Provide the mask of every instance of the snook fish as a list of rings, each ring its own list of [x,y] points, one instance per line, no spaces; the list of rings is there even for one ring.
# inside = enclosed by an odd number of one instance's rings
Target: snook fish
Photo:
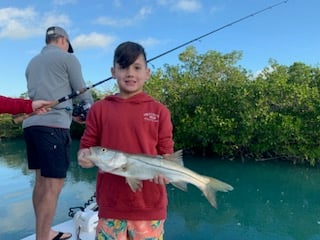
[[[154,176],[161,175],[165,177],[176,187],[185,191],[187,190],[187,183],[193,184],[200,189],[213,207],[217,208],[216,199],[216,191],[227,192],[233,190],[233,187],[223,182],[211,177],[201,175],[183,166],[182,155],[182,150],[180,150],[171,155],[170,159],[166,159],[160,156],[150,156],[146,155],[130,154],[97,146],[90,148],[90,154],[88,154],[84,157],[90,160],[102,171],[125,177],[127,182],[134,193],[142,185],[141,180],[153,179]]]

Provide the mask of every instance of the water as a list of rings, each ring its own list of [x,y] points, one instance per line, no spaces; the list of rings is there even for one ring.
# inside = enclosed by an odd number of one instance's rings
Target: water
[[[252,163],[231,162],[214,159],[185,157],[185,165],[199,173],[212,176],[231,184],[236,189],[229,193],[217,193],[218,209],[212,208],[200,191],[192,185],[188,185],[188,192],[184,192],[168,185],[169,202],[168,217],[165,227],[165,239],[177,239],[250,240],[320,240],[320,175],[319,168],[293,165],[289,163],[260,162]],[[20,140],[0,141],[0,239],[20,239],[34,232],[34,218],[31,198],[34,179],[33,172],[27,169],[24,142]],[[74,141],[73,148],[73,160],[58,205],[57,213],[54,220],[54,225],[69,219],[68,212],[70,207],[81,206],[94,194],[95,174],[95,169],[82,169],[77,165],[75,157],[79,142]]]

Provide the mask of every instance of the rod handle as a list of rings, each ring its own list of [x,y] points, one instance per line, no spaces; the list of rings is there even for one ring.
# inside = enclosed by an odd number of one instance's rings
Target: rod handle
[[[37,111],[33,111],[32,113],[26,114],[25,113],[21,114],[14,115],[12,121],[15,124],[19,124],[23,122],[23,120],[24,120],[34,115],[38,114]],[[53,101],[53,102],[43,107],[44,108],[48,111],[50,111],[52,107],[57,106],[55,105],[59,104],[59,101]]]

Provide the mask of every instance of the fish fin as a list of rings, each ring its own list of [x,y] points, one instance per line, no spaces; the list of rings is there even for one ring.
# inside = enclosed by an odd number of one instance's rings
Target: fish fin
[[[169,160],[173,161],[181,166],[184,166],[183,159],[183,150],[181,150],[183,149],[179,150],[170,155],[171,156],[166,157],[167,160]]]
[[[126,180],[126,181],[130,187],[133,192],[136,192],[136,190],[141,190],[143,185],[141,180],[135,178],[131,178],[127,177]]]
[[[171,182],[172,185],[179,189],[183,191],[187,191],[187,183],[183,182]]]
[[[217,191],[226,192],[234,190],[232,189],[234,188],[230,185],[219,180],[213,178],[209,178],[209,182],[206,185],[203,191],[203,192],[205,196],[213,207],[217,208],[216,197],[216,193]]]

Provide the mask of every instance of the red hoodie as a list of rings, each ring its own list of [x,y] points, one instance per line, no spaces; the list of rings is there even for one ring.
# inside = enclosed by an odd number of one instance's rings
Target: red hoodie
[[[10,98],[2,96],[0,96],[0,113],[16,114],[21,113],[30,113],[33,111],[32,106],[32,102],[31,100],[15,98]]]
[[[163,105],[144,93],[140,93],[128,99],[123,99],[116,96],[109,96],[102,100],[95,103],[90,109],[86,122],[86,128],[80,143],[80,148],[87,148],[93,146],[102,146],[108,148],[133,154],[139,154],[160,155],[173,153],[172,127],[170,111]],[[99,206],[99,217],[104,218],[135,220],[157,220],[166,218],[167,210],[167,194],[165,186],[148,181],[150,180],[143,181],[143,186],[142,191],[133,192],[125,181],[124,177],[98,171],[96,187],[97,202]]]

